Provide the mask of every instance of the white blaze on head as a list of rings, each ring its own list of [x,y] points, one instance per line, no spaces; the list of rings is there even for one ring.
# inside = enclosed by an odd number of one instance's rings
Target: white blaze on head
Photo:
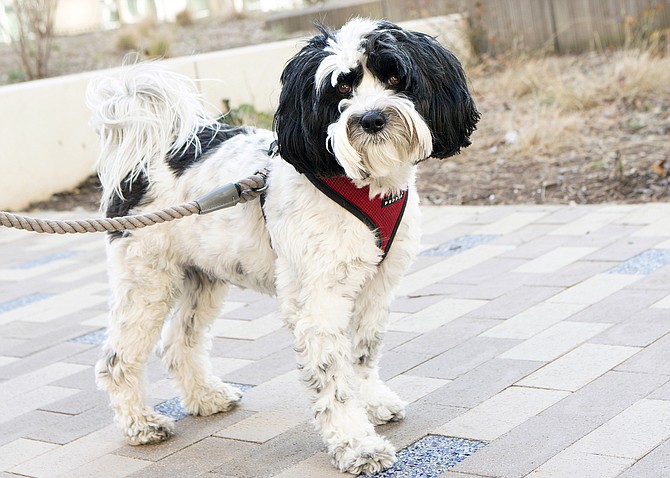
[[[329,39],[326,51],[332,53],[324,59],[317,70],[315,77],[315,88],[320,89],[329,76],[332,87],[336,85],[339,75],[343,73],[348,73],[359,64],[363,52],[362,43],[362,38],[377,28],[378,22],[367,19],[356,18],[351,20],[338,31],[334,39]]]

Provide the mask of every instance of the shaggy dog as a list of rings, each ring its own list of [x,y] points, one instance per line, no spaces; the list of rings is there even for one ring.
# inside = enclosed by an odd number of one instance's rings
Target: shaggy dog
[[[208,415],[228,410],[242,397],[240,391],[214,376],[210,362],[208,331],[231,284],[279,297],[281,319],[294,334],[300,376],[308,388],[316,426],[338,470],[354,473],[372,473],[391,466],[395,460],[394,446],[376,433],[373,426],[404,418],[404,402],[378,378],[380,346],[388,321],[392,293],[419,248],[420,221],[415,179],[416,165],[425,158],[447,158],[470,144],[469,138],[479,118],[458,59],[433,38],[387,22],[354,19],[337,31],[322,29],[287,64],[281,77],[282,89],[272,132],[248,127],[231,127],[208,117],[189,79],[150,64],[131,67],[122,78],[103,78],[89,88],[89,100],[102,146],[98,169],[103,188],[102,206],[109,218],[181,204],[266,167],[270,172],[264,201],[253,201],[203,217],[191,217],[145,230],[110,234],[108,246],[109,273],[112,296],[108,336],[96,368],[96,383],[109,393],[116,421],[131,444],[155,443],[170,437],[174,423],[144,403],[144,371],[149,353],[160,341],[159,354],[179,387],[184,411],[194,415]]]

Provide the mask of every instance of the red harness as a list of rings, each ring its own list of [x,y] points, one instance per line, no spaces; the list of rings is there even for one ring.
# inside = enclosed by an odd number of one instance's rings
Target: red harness
[[[389,251],[403,215],[407,201],[408,191],[402,191],[397,195],[382,197],[376,196],[370,201],[369,196],[369,187],[357,188],[351,179],[345,176],[322,178],[309,174],[305,174],[311,183],[331,199],[366,224],[375,235],[377,240],[377,246],[381,248],[383,252],[382,260]]]

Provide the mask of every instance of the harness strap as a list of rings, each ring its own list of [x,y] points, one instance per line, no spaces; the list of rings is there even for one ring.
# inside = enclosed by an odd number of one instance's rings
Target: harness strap
[[[323,178],[310,174],[304,174],[310,182],[328,197],[362,221],[376,235],[376,244],[383,252],[382,261],[390,249],[403,216],[407,201],[408,191],[402,191],[396,195],[369,199],[369,187],[358,188],[349,177],[343,176]]]

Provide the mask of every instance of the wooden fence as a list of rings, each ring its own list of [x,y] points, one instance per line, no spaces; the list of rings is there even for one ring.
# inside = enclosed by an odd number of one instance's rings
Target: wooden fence
[[[287,31],[312,30],[315,22],[320,21],[332,27],[339,27],[354,15],[375,18],[386,18],[392,21],[401,21],[418,18],[459,12],[468,14],[473,45],[478,52],[494,53],[511,50],[531,51],[542,50],[561,52],[577,52],[597,48],[619,47],[628,40],[644,36],[645,30],[670,28],[670,0],[421,0],[375,0],[357,1],[328,2],[305,10],[276,15],[268,19],[267,25]]]

